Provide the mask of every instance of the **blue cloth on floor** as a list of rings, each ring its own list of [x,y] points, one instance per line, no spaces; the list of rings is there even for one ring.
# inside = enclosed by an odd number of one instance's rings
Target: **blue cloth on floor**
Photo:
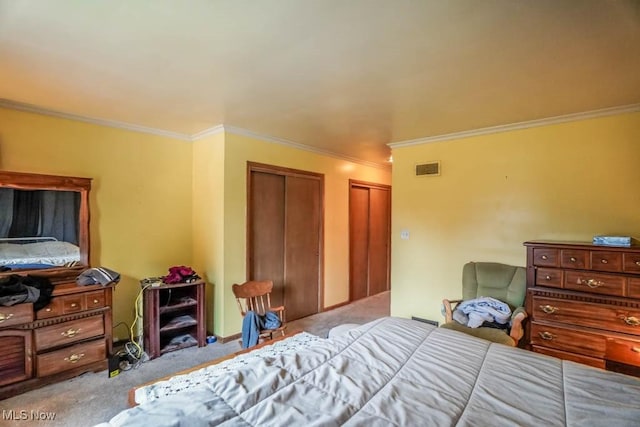
[[[242,332],[242,348],[248,348],[257,345],[261,329],[275,329],[281,326],[281,322],[276,313],[269,311],[263,317],[252,311],[247,311],[243,319]]]

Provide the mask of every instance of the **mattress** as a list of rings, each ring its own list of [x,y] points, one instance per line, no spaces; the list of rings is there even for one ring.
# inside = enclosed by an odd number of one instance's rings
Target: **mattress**
[[[335,425],[358,426],[484,426],[602,426],[637,426],[640,419],[640,379],[486,341],[457,332],[406,319],[388,317],[374,321],[334,338],[325,340],[298,352],[257,359],[252,364],[181,392],[124,411],[100,426],[202,426],[206,425],[281,426],[326,426]]]

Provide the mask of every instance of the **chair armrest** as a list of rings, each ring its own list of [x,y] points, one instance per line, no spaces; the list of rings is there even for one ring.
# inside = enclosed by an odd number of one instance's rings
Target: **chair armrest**
[[[516,347],[524,334],[524,331],[522,323],[528,316],[528,315],[524,307],[518,307],[513,311],[511,319],[511,327],[510,336],[514,340]]]
[[[280,318],[281,322],[284,323],[285,321],[285,307],[283,306],[278,306],[276,307],[271,307],[267,310],[269,311],[276,312]]]
[[[453,309],[456,306],[451,304],[457,304],[463,301],[464,300],[459,299],[455,300],[443,299],[442,303],[443,305],[443,314],[445,317],[445,323],[451,322],[453,320],[452,315]]]
[[[523,313],[524,315],[525,316],[521,318],[520,322],[525,319],[528,315],[524,307],[518,307],[512,311],[511,319],[512,323],[519,313]]]

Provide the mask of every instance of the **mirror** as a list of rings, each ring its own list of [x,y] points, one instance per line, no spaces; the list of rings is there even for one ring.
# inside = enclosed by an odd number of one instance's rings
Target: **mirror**
[[[60,274],[85,269],[89,264],[89,211],[88,198],[91,182],[89,178],[82,178],[0,171],[0,275],[29,273],[34,274]]]

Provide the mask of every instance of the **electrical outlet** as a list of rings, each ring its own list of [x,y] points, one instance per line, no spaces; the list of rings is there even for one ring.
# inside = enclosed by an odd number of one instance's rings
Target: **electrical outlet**
[[[409,238],[409,231],[407,230],[402,230],[400,234],[401,239],[406,240],[410,239]]]

